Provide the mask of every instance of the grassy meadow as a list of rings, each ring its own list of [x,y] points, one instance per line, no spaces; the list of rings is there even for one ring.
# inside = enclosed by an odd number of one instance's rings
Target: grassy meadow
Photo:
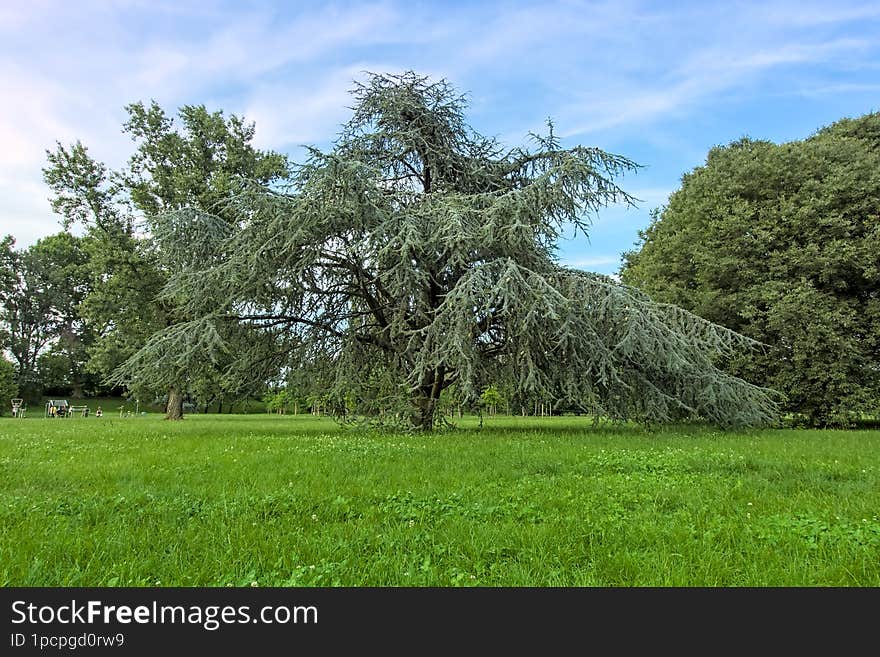
[[[345,430],[326,417],[259,415],[193,415],[179,423],[165,422],[157,416],[0,420],[0,585],[7,586],[603,586],[880,586],[880,431],[767,430],[755,432],[724,432],[703,427],[676,427],[651,432],[638,427],[595,427],[581,418],[488,418],[482,430],[469,418],[457,430],[428,436]]]

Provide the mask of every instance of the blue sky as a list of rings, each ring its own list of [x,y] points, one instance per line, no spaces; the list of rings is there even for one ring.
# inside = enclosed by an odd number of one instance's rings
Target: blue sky
[[[583,144],[622,154],[644,165],[640,171],[621,180],[623,187],[643,201],[637,209],[610,208],[596,217],[590,238],[562,241],[560,255],[565,263],[611,274],[618,269],[621,252],[631,248],[656,207],[678,186],[682,174],[701,164],[709,148],[747,135],[779,142],[803,138],[839,118],[880,110],[880,2],[627,2],[235,2],[167,0],[77,1],[4,0],[0,5],[0,83],[5,101],[0,106],[0,234],[13,233],[21,247],[60,229],[40,174],[47,148],[81,139],[96,158],[119,167],[130,153],[130,142],[120,131],[126,103],[154,99],[169,111],[188,103],[199,103],[256,121],[258,145],[302,158],[302,144],[327,145],[348,116],[349,90],[364,71],[397,72],[408,70],[445,78],[469,96],[469,120],[477,130],[515,146],[552,117],[565,145]]]

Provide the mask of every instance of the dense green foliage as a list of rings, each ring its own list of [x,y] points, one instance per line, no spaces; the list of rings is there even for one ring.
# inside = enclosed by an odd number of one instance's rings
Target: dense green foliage
[[[321,586],[880,586],[880,431],[774,430],[726,433],[696,427],[648,431],[634,427],[593,428],[589,420],[572,418],[486,419],[481,432],[473,419],[440,440],[420,435],[342,431],[329,419],[277,416],[192,416],[184,423],[108,416],[98,419],[0,421],[0,586],[228,586]]]
[[[354,90],[354,114],[329,153],[312,149],[310,161],[297,168],[285,193],[253,183],[217,210],[197,206],[163,216],[163,248],[194,253],[179,227],[213,226],[211,241],[170,279],[164,295],[182,305],[178,314],[189,319],[155,335],[115,375],[118,382],[168,385],[209,362],[218,368],[230,353],[236,356],[228,371],[264,373],[260,365],[273,362],[280,371],[305,369],[322,375],[336,412],[405,421],[420,429],[432,429],[442,392],[454,385],[463,398],[475,401],[489,383],[504,382],[520,397],[536,395],[556,403],[574,404],[604,417],[661,421],[693,415],[724,425],[765,423],[774,417],[775,405],[768,392],[715,368],[712,358],[749,346],[749,340],[674,307],[653,303],[644,295],[608,278],[558,266],[555,245],[566,225],[586,234],[592,213],[610,203],[632,200],[613,180],[636,165],[625,158],[588,147],[563,148],[551,132],[531,149],[505,147],[474,132],[464,121],[464,100],[448,85],[409,73],[399,76],[374,75]]]
[[[656,300],[673,303],[768,345],[767,349],[744,354],[730,364],[736,373],[786,393],[790,410],[801,414],[812,425],[846,424],[861,413],[880,408],[880,114],[870,114],[857,119],[839,121],[805,140],[782,144],[744,139],[710,151],[705,165],[684,176],[681,186],[643,234],[639,249],[626,255],[621,279],[648,292]]]
[[[79,394],[95,391],[98,382],[86,370],[88,346],[93,342],[93,334],[82,320],[78,308],[89,291],[88,258],[81,239],[63,232],[43,238],[26,249],[16,250],[11,236],[7,236],[0,245],[0,347],[11,353],[16,369],[16,380],[22,396],[35,401],[45,389],[67,389]]]
[[[18,397],[18,387],[15,380],[15,372],[13,364],[0,355],[0,415],[4,415],[11,412],[11,399]]]
[[[16,371],[16,380],[23,396],[31,397],[37,385],[37,361],[41,352],[55,335],[57,324],[55,315],[52,311],[51,292],[43,289],[42,278],[43,270],[39,258],[31,257],[27,251],[16,250],[13,236],[6,236],[0,244],[0,284],[0,335],[3,339],[3,349],[12,356]]]

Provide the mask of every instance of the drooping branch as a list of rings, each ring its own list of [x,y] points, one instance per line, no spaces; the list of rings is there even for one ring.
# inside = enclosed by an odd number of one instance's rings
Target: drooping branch
[[[330,153],[312,149],[287,190],[270,190],[246,182],[224,208],[224,216],[234,216],[239,228],[214,247],[224,257],[199,270],[179,272],[163,292],[185,306],[186,314],[236,326],[215,330],[220,339],[211,344],[207,330],[188,351],[221,347],[227,333],[239,330],[267,335],[285,347],[289,361],[333,372],[328,390],[349,413],[409,415],[420,428],[431,428],[442,391],[454,385],[462,397],[476,398],[487,384],[502,381],[524,395],[536,395],[612,418],[662,421],[693,415],[722,424],[759,424],[771,420],[776,408],[771,393],[728,375],[716,366],[719,359],[753,346],[748,340],[674,307],[653,303],[644,295],[609,278],[559,267],[554,256],[558,238],[567,225],[586,232],[592,215],[607,204],[636,202],[615,180],[637,166],[627,158],[584,147],[563,148],[552,134],[534,150],[504,150],[493,140],[479,136],[464,124],[462,99],[445,83],[435,83],[414,74],[375,76],[357,87],[355,113]]]

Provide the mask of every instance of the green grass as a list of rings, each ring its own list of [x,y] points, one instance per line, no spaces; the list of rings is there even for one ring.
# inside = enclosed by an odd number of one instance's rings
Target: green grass
[[[0,420],[0,584],[7,586],[219,586],[231,585],[296,586],[879,586],[880,574],[880,431],[773,430],[737,433],[690,427],[650,432],[637,428],[595,428],[579,418],[493,418],[479,431],[471,419],[459,430],[426,437],[341,430],[332,420],[310,416],[197,416],[176,424],[150,417]]]

